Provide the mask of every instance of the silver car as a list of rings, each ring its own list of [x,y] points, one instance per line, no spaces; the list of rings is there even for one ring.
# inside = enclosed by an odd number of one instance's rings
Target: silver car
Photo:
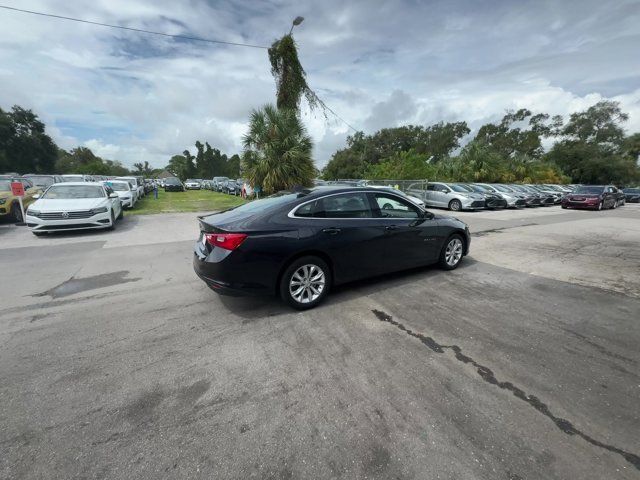
[[[479,210],[485,208],[485,198],[481,193],[472,192],[460,185],[437,182],[428,182],[426,190],[408,189],[406,193],[422,199],[426,206],[435,207],[447,208],[454,211],[467,210]]]

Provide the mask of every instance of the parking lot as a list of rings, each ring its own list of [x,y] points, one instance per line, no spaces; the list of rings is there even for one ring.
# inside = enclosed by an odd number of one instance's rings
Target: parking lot
[[[36,238],[24,228],[0,224],[0,260],[3,266],[0,338],[0,478],[245,478],[560,479],[640,478],[640,401],[640,204],[628,204],[617,209],[598,212],[548,208],[455,213],[472,228],[471,254],[455,272],[426,268],[343,286],[314,311],[294,312],[275,299],[219,297],[193,274],[192,245],[199,231],[194,212],[125,217],[114,232],[72,233]]]

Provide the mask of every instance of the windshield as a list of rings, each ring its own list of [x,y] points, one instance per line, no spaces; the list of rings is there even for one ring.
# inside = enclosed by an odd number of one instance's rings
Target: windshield
[[[471,191],[466,188],[460,185],[456,184],[448,184],[448,185],[453,191],[463,193],[468,193]]]
[[[102,187],[95,185],[72,185],[56,184],[49,188],[42,197],[48,199],[76,199],[99,198],[104,198],[105,194]]]
[[[175,185],[179,185],[180,183],[180,181],[178,179],[174,178],[169,178],[165,180],[165,184]]]
[[[199,181],[196,179],[187,179],[186,182],[193,182],[197,183]]]
[[[10,180],[0,179],[0,191],[11,191],[11,182]]]
[[[505,193],[511,193],[515,191],[513,189],[503,185],[494,185],[494,189],[495,188],[499,191]]]
[[[604,191],[604,187],[600,186],[580,186],[572,193],[579,194],[602,194]]]
[[[25,178],[27,178],[35,185],[42,187],[47,187],[53,184],[54,182],[54,178],[50,176],[29,176]]]

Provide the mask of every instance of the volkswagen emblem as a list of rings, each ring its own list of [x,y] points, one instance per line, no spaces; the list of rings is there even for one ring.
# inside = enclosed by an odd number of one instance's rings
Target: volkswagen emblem
[[[65,219],[69,218],[69,213],[67,212],[62,212],[61,216],[63,216],[61,217]]]

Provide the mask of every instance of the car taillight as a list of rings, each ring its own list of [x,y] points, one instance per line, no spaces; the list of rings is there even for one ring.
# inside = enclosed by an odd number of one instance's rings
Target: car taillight
[[[233,233],[203,233],[206,240],[211,246],[223,248],[232,251],[239,247],[242,242],[247,238],[247,234]]]

